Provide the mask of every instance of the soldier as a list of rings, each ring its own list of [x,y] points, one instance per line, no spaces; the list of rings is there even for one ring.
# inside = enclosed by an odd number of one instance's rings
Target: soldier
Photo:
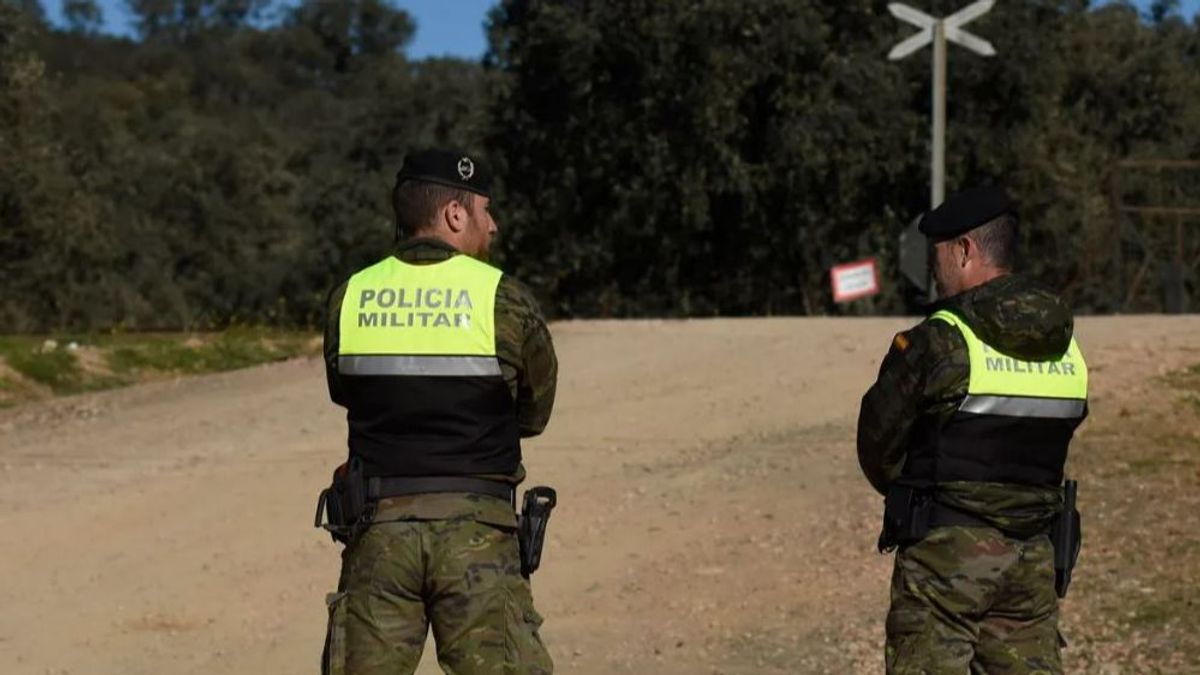
[[[1050,533],[1063,506],[1063,470],[1073,432],[1086,416],[1087,369],[1074,337],[1071,308],[1058,296],[1011,272],[1018,238],[1016,213],[1002,189],[978,188],[955,195],[923,218],[919,229],[933,242],[934,272],[941,299],[925,322],[895,336],[875,383],[862,399],[857,436],[859,463],[871,486],[886,496],[881,551],[897,547],[886,628],[887,673],[1062,673],[1055,561]]]
[[[398,243],[389,257],[358,272],[330,294],[324,349],[331,400],[347,409],[349,461],[335,473],[334,486],[322,496],[317,519],[328,509],[331,531],[345,544],[337,593],[329,595],[329,624],[321,671],[328,675],[390,675],[415,671],[431,624],[440,665],[447,674],[551,673],[554,666],[537,633],[542,620],[534,608],[529,583],[519,555],[514,490],[524,477],[519,439],[540,434],[549,420],[555,395],[557,363],[550,335],[535,299],[521,283],[485,263],[496,225],[489,211],[490,175],[477,159],[460,152],[429,150],[407,156],[392,193]]]

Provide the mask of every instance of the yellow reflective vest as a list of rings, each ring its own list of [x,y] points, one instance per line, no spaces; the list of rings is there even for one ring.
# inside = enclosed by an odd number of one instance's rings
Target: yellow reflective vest
[[[958,328],[968,348],[970,373],[967,392],[953,416],[939,428],[925,432],[910,452],[905,472],[911,477],[936,482],[959,481],[978,481],[1051,486],[1060,485],[1070,438],[1087,413],[1088,367],[1074,338],[1060,358],[1041,361],[1025,360],[1003,353],[981,340],[967,323],[950,311],[941,310],[930,317]]]
[[[1021,417],[1050,418],[1064,418],[1081,417],[1088,393],[1088,369],[1077,343],[1072,337],[1067,351],[1060,358],[1046,361],[1026,361],[1003,354],[980,340],[969,326],[952,312],[942,310],[931,316],[935,320],[940,320],[958,328],[968,347],[970,362],[970,376],[967,396],[960,407],[963,412],[1001,414]]]
[[[340,312],[337,371],[349,398],[350,454],[362,457],[368,476],[446,476],[513,473],[520,463],[519,431],[513,401],[496,355],[495,302],[502,271],[467,256],[458,255],[438,263],[415,265],[390,257],[355,274],[348,282]]]

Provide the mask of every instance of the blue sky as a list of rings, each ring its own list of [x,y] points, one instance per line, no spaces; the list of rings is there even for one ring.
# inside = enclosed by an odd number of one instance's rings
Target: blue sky
[[[394,4],[404,9],[416,18],[417,32],[408,53],[413,58],[448,55],[470,58],[480,58],[487,48],[483,28],[487,12],[496,0],[394,0]],[[106,31],[117,33],[132,33],[132,28],[125,7],[125,0],[100,0],[105,15]],[[1188,16],[1196,16],[1200,11],[1200,0],[1184,0],[1180,3],[1182,12]],[[61,6],[61,0],[41,0],[52,18],[57,17]],[[1135,3],[1146,8],[1151,4],[1151,0],[1139,0]],[[913,5],[921,6],[920,0],[909,0]]]
[[[392,0],[392,4],[405,10],[415,17],[418,29],[407,53],[414,58],[448,55],[470,58],[481,58],[486,49],[484,24],[488,10],[495,4],[497,0]],[[105,19],[105,31],[114,33],[132,34],[133,30],[125,0],[99,0]],[[52,19],[57,19],[61,10],[61,0],[40,0]]]

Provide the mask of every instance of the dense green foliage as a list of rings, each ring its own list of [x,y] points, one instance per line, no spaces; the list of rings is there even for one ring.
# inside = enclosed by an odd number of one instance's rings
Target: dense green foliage
[[[502,159],[513,222],[522,225],[506,243],[566,314],[817,313],[832,310],[826,275],[831,265],[876,253],[894,275],[895,233],[928,204],[929,51],[895,64],[883,59],[890,47],[913,30],[889,18],[883,1],[721,0],[590,2],[511,0],[494,14],[492,63],[507,72],[490,139]],[[1088,10],[1088,2],[1003,2],[970,29],[993,40],[1001,57],[987,60],[950,47],[948,189],[995,181],[1007,185],[1025,207],[1027,268],[1089,310],[1120,310],[1125,286],[1147,256],[1135,240],[1127,257],[1115,255],[1121,240],[1160,223],[1131,223],[1115,210],[1114,163],[1125,157],[1200,157],[1200,31],[1158,7],[1158,21],[1142,21],[1129,6]],[[959,0],[913,3],[943,16],[965,5]],[[898,309],[902,302],[895,282],[875,308]],[[1192,205],[1200,206],[1197,171],[1190,176]],[[1133,176],[1126,189],[1156,181]]]
[[[409,62],[401,49],[414,32],[410,17],[379,0],[303,3],[266,29],[252,27],[254,3],[243,0],[135,1],[144,39],[116,39],[81,31],[50,31],[0,1],[0,219],[1,324],[9,331],[120,326],[134,329],[201,328],[233,322],[315,323],[328,288],[355,266],[381,254],[393,238],[386,196],[396,166],[409,147],[478,137],[484,114],[482,72],[477,64],[447,60]]]
[[[486,152],[498,167],[503,266],[530,282],[557,316],[831,313],[827,275],[830,265],[876,254],[888,276],[884,295],[863,310],[900,311],[907,305],[895,272],[895,234],[928,200],[928,53],[890,64],[883,55],[911,31],[888,16],[883,0],[505,0],[491,14],[491,50],[483,62],[407,59],[403,48],[418,26],[387,1],[129,0],[141,33],[137,41],[101,35],[94,1],[65,2],[66,29],[48,27],[34,0],[0,0],[0,324],[4,331],[201,328],[239,323],[314,324],[329,286],[385,249],[393,236],[386,195],[395,169],[408,149],[439,142]],[[1025,208],[1027,268],[1089,310],[1155,309],[1164,222],[1120,214],[1116,202],[1200,204],[1200,174],[1125,172],[1116,163],[1128,157],[1200,158],[1200,28],[1173,15],[1168,1],[1147,18],[1122,5],[1090,10],[1086,1],[1012,0],[971,26],[1002,54],[990,61],[951,47],[948,171],[950,189],[990,180],[1008,184]],[[913,4],[945,14],[964,3],[938,0]],[[1130,293],[1139,273],[1150,293]]]

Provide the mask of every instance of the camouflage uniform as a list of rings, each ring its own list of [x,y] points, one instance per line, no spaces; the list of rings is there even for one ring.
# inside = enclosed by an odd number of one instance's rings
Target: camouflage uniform
[[[950,526],[935,528],[925,540],[902,549],[896,556],[887,624],[887,668],[889,673],[979,673],[1061,673],[1052,547],[1046,532],[1062,505],[1061,489],[988,482],[948,482],[937,485],[937,501],[993,525],[989,527]],[[967,345],[958,329],[941,321],[928,320],[896,336],[875,383],[863,398],[858,425],[858,454],[863,472],[879,493],[903,475],[908,445],[917,426],[946,423],[967,393],[970,367]],[[1055,295],[1011,274],[944,301],[933,309],[948,308],[963,318],[985,342],[1013,356],[1033,360],[1057,358],[1068,348],[1074,324],[1069,307]]]
[[[428,628],[432,626],[442,669],[451,675],[527,673],[531,675],[549,675],[554,666],[537,633],[542,620],[533,607],[529,581],[521,576],[514,509],[507,501],[483,495],[447,493],[388,498],[379,501],[372,526],[346,546],[338,591],[328,597],[330,618],[322,670],[330,675],[377,675],[412,672],[419,662]],[[522,437],[540,434],[549,420],[555,396],[557,363],[550,335],[535,299],[523,285],[505,274],[497,290],[495,314],[496,344],[502,373],[515,402]],[[338,349],[338,320],[346,284],[330,293],[324,348],[329,389],[334,402],[344,405],[336,369]],[[437,263],[458,254],[452,247],[436,239],[418,238],[401,243],[392,254],[404,262],[419,264]],[[512,475],[482,477],[519,484],[525,477],[521,467]]]

